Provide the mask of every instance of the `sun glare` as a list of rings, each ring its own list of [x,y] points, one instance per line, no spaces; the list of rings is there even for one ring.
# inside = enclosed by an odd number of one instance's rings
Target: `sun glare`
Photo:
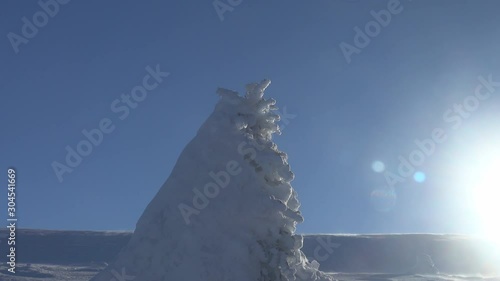
[[[479,165],[477,184],[474,189],[475,205],[486,236],[493,239],[497,239],[500,244],[500,218],[499,220],[500,210],[500,151],[493,153],[490,152],[484,152],[486,153],[490,153],[488,159],[484,165]]]
[[[500,135],[490,128],[480,126],[472,127],[471,125],[471,129],[461,131],[457,138],[461,142],[456,142],[451,151],[454,161],[446,163],[453,173],[449,175],[453,177],[450,182],[457,192],[456,194],[460,196],[460,200],[455,202],[462,205],[457,207],[467,211],[468,217],[464,217],[463,223],[467,224],[470,228],[470,233],[474,233],[482,236],[497,245],[500,251],[500,139]]]

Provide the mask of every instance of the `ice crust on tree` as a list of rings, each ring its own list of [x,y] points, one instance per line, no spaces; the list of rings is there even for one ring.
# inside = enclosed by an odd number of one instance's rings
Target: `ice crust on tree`
[[[98,281],[109,281],[126,271],[129,280],[144,281],[308,281],[328,281],[332,279],[318,270],[319,265],[316,261],[309,262],[301,250],[303,237],[295,234],[296,225],[304,220],[299,210],[300,204],[290,183],[294,177],[284,152],[279,151],[272,139],[273,134],[280,133],[278,122],[280,117],[276,113],[275,100],[263,98],[265,89],[270,85],[270,79],[246,85],[246,93],[243,97],[234,91],[220,88],[216,91],[220,97],[215,109],[180,155],[170,176],[140,217],[131,240],[118,256],[116,262],[91,280]],[[231,167],[232,174],[228,173],[228,166]],[[219,186],[218,193],[213,184]]]

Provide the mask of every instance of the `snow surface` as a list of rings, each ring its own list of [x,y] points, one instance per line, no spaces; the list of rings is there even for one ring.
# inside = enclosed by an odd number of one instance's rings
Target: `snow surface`
[[[321,270],[329,272],[336,280],[500,280],[500,253],[491,242],[472,237],[455,235],[406,234],[402,235],[388,234],[380,235],[304,235],[303,251],[309,259],[321,259]],[[18,233],[18,259],[21,263],[17,265],[16,275],[8,274],[5,265],[5,255],[0,256],[0,281],[58,281],[62,280],[87,281],[105,268],[107,263],[114,261],[117,255],[133,236],[131,232],[60,231],[44,230],[30,230],[20,229]],[[414,271],[418,256],[423,253],[429,254],[440,274],[430,272],[426,263],[421,264],[419,272]],[[108,281],[119,281],[128,280],[113,277]],[[329,254],[329,245],[335,247]]]
[[[272,139],[273,134],[280,132],[277,122],[280,118],[276,113],[275,100],[263,98],[264,91],[270,84],[269,79],[258,83],[247,84],[245,97],[226,89],[217,89],[220,99],[213,112],[181,154],[170,176],[139,219],[133,237],[119,255],[117,261],[92,280],[97,281],[109,281],[115,271],[125,269],[139,281],[179,280],[200,281],[307,281],[326,281],[332,279],[318,270],[319,262],[309,262],[301,250],[303,237],[295,234],[296,225],[304,220],[300,213],[296,194],[290,183],[294,178],[287,161],[287,154],[278,150]]]

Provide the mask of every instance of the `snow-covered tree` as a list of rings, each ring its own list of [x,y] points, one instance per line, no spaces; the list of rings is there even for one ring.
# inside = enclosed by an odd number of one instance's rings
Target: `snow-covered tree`
[[[220,99],[213,112],[181,154],[170,176],[146,209],[137,224],[133,237],[119,255],[116,262],[95,277],[94,281],[109,281],[126,272],[126,280],[151,281],[289,281],[293,280],[324,281],[333,280],[318,270],[319,265],[316,261],[309,262],[301,250],[303,240],[301,235],[295,235],[296,225],[303,221],[296,193],[290,183],[294,177],[284,152],[279,151],[272,139],[273,134],[280,133],[278,122],[280,118],[276,113],[275,100],[263,98],[264,91],[270,84],[269,79],[247,85],[245,95],[241,96],[236,92],[225,89],[217,89]]]

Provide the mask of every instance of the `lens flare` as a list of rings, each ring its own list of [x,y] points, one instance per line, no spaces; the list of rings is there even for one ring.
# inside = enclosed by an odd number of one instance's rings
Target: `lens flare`
[[[374,161],[372,164],[372,169],[374,172],[381,173],[384,171],[385,171],[385,164],[383,162],[379,161]]]
[[[413,176],[414,180],[418,183],[421,183],[425,182],[426,178],[426,174],[424,172],[418,171],[419,172],[415,172]]]

